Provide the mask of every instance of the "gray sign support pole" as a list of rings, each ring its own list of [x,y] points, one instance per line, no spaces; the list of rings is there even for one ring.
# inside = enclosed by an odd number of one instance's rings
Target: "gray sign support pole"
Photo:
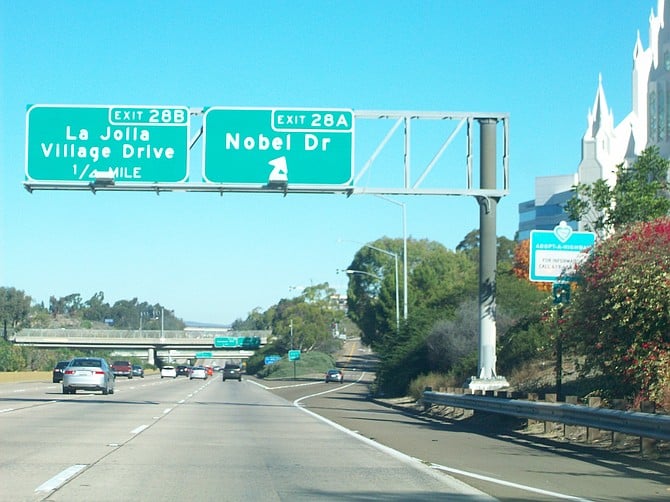
[[[498,197],[478,196],[480,208],[479,308],[480,319],[479,330],[479,359],[478,378],[471,378],[468,387],[475,389],[490,390],[504,387],[508,385],[505,379],[496,375],[496,326],[495,322],[496,304],[496,275],[497,253],[496,214]],[[480,127],[480,188],[485,189],[496,189],[496,127],[497,119],[488,119],[479,119]]]

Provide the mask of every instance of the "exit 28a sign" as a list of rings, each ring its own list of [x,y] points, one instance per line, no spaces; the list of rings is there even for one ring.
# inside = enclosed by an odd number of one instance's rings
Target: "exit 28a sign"
[[[203,159],[203,179],[207,182],[230,184],[262,184],[281,182],[292,185],[342,185],[350,183],[353,175],[353,144],[354,122],[353,111],[348,109],[256,108],[211,107],[205,111],[203,121],[204,136]]]

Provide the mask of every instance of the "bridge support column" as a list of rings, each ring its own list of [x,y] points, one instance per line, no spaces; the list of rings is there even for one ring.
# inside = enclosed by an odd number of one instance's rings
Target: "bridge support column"
[[[152,347],[148,349],[147,360],[148,364],[154,366],[155,366],[155,359],[156,349]]]

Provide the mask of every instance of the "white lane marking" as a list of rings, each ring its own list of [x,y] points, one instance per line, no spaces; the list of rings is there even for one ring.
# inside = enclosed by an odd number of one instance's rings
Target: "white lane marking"
[[[53,490],[57,488],[74,476],[87,466],[86,464],[75,464],[50,479],[35,489],[35,492],[49,491]]]
[[[318,381],[305,383],[285,385],[273,387],[265,385],[259,382],[252,380],[245,380],[266,390],[273,390],[298,387],[315,385],[324,382]]]
[[[13,408],[8,408],[0,410],[0,413],[10,412],[16,410]]]
[[[451,473],[486,481],[492,483],[515,488],[525,491],[546,495],[561,499],[585,502],[593,502],[589,499],[583,498],[532,487],[494,478],[487,476],[460,470],[437,464],[429,463],[428,465],[437,470],[445,471]]]
[[[341,384],[335,387],[325,391],[305,396],[302,397],[294,401],[294,405],[299,407],[303,406],[299,403],[304,399],[306,399],[338,391],[349,387],[357,384],[364,378],[365,374],[364,371],[356,381],[350,383],[345,385]],[[322,383],[321,381],[317,383]]]
[[[423,461],[375,441],[315,413],[299,404],[299,401],[311,396],[307,396],[298,399],[293,403],[298,409],[339,430],[389,455],[428,474],[462,494],[466,494],[474,496],[478,500],[488,500],[492,502],[496,502],[496,499],[473,487],[453,477],[438,473],[434,470],[427,467]],[[316,394],[314,396],[323,394],[334,391],[333,390],[322,393]]]
[[[293,402],[294,406],[328,424],[336,428],[393,456],[412,463],[419,462],[423,465],[428,465],[431,469],[443,471],[461,475],[516,488],[522,490],[545,495],[549,495],[558,498],[583,502],[593,502],[588,499],[553,492],[502,480],[439,465],[440,464],[427,463],[386,446],[362,435],[357,431],[353,431],[327,419],[303,407],[300,402],[305,399],[322,395],[353,385],[358,382],[364,377],[364,372],[356,382],[315,394],[301,397]],[[476,490],[465,483],[461,483],[466,487]],[[454,477],[450,479],[459,482]]]
[[[141,425],[134,429],[129,433],[134,434],[138,434],[140,433],[148,427],[148,425]]]
[[[172,408],[167,408],[163,410],[163,414],[166,414],[170,412],[171,410],[172,412]]]

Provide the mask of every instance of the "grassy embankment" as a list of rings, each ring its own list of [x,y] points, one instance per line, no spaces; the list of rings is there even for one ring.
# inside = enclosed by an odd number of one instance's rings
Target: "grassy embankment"
[[[45,381],[52,382],[52,371],[20,371],[18,372],[0,372],[0,383],[39,381]]]

